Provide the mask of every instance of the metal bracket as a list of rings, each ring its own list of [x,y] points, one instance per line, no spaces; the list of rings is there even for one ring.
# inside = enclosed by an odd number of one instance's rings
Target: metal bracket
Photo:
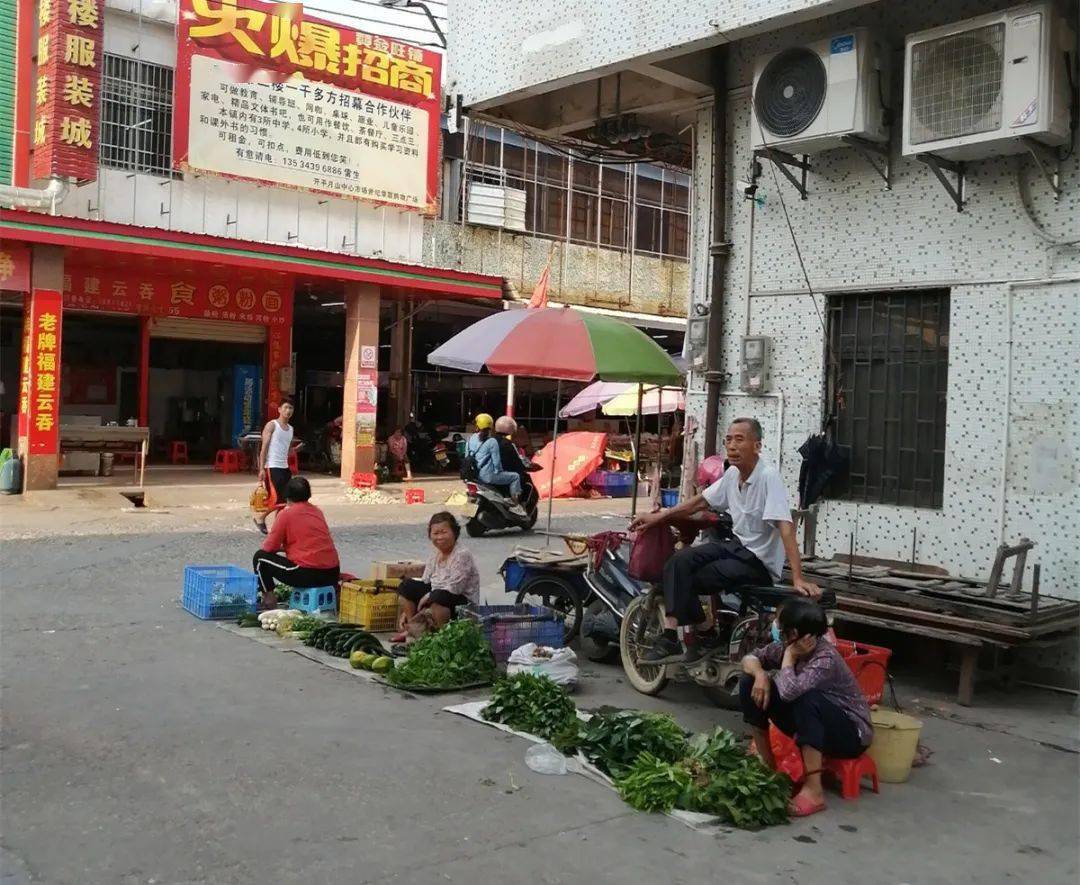
[[[951,161],[928,153],[926,154],[917,154],[915,158],[919,161],[929,166],[955,203],[958,212],[962,212],[966,202],[965,185],[965,163],[961,161]],[[946,177],[945,171],[951,172],[957,177],[955,185]]]
[[[841,140],[846,144],[854,148],[869,164],[878,175],[884,181],[886,190],[891,190],[891,175],[892,169],[890,152],[888,144],[882,144],[855,136],[843,136]],[[884,161],[881,166],[875,156]]]
[[[754,159],[764,158],[771,161],[792,184],[799,192],[802,200],[808,199],[807,177],[811,167],[808,155],[803,155],[801,159],[789,153],[773,148],[766,147],[754,151]],[[791,170],[793,168],[800,170],[802,175],[798,179]]]
[[[1023,137],[1021,140],[1036,163],[1042,175],[1053,191],[1055,201],[1059,201],[1062,193],[1061,180],[1061,161],[1060,154],[1055,150],[1029,137]]]

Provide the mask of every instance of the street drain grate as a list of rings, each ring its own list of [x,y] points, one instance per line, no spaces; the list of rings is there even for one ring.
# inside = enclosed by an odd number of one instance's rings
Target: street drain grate
[[[139,509],[146,508],[145,492],[140,491],[138,492],[122,492],[121,495],[130,501],[134,508]]]

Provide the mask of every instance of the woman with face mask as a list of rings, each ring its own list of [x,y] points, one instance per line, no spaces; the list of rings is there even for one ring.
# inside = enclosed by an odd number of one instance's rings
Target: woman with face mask
[[[777,619],[778,639],[746,656],[742,661],[744,674],[740,683],[740,700],[745,722],[751,726],[757,750],[769,768],[776,768],[767,733],[770,722],[787,735],[793,736],[802,754],[805,770],[805,783],[789,805],[792,816],[805,816],[824,810],[821,774],[823,756],[834,758],[858,758],[874,738],[869,706],[854,676],[836,648],[824,638],[828,627],[824,611],[812,601],[795,599],[783,605]]]

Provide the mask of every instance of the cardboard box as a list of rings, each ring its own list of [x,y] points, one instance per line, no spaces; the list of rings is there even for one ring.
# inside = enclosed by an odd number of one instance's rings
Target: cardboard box
[[[425,562],[412,560],[403,560],[399,561],[373,561],[370,576],[372,580],[382,580],[400,578],[413,578],[418,579],[422,578],[425,568]]]

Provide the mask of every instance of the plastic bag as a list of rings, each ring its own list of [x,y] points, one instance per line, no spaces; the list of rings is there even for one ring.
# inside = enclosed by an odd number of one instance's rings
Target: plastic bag
[[[507,662],[507,676],[523,672],[546,676],[558,685],[570,687],[577,684],[579,670],[575,653],[569,648],[552,648],[531,643],[527,643],[513,650]]]
[[[660,524],[635,534],[632,540],[628,570],[629,576],[636,580],[655,583],[661,581],[664,566],[670,556],[674,553],[675,541],[669,526],[665,524]]]
[[[567,771],[566,757],[551,744],[544,741],[544,743],[535,744],[528,749],[525,755],[526,764],[533,771],[541,774],[560,775],[565,775]]]

